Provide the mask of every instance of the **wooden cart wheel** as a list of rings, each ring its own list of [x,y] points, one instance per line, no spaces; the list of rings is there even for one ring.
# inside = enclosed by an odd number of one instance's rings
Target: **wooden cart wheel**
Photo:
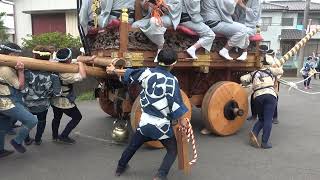
[[[244,123],[248,113],[248,95],[244,88],[240,85],[234,82],[224,81],[213,84],[207,92],[204,97],[202,105],[202,113],[206,127],[209,130],[215,134],[223,136],[231,135],[235,133],[241,128]]]
[[[115,110],[114,103],[108,99],[107,94],[106,96],[107,90],[107,89],[103,90],[99,90],[99,97],[98,99],[101,109],[106,113],[112,117],[116,118],[118,116]]]
[[[142,113],[140,103],[140,96],[138,96],[135,101],[132,107],[130,120],[131,122],[131,126],[134,132],[135,132],[136,129],[140,121],[140,118]],[[186,106],[189,110],[184,116],[185,117],[191,119],[192,109],[192,107],[188,97],[181,89],[181,93],[183,101]],[[152,141],[144,143],[146,146],[154,148],[159,148],[157,149],[163,148],[163,146],[160,141]]]

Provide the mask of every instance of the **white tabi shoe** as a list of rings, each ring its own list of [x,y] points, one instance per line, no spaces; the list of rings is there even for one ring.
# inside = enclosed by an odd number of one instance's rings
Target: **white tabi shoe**
[[[243,52],[241,56],[236,59],[240,61],[245,61],[247,58],[247,52]]]
[[[232,56],[231,58],[228,51],[226,48],[224,48],[219,51],[219,55],[220,55],[226,59],[227,60],[231,60],[229,61],[233,60]]]
[[[212,133],[211,131],[205,128],[204,128],[199,132],[203,135],[208,135]]]
[[[198,58],[196,55],[196,48],[193,46],[192,46],[187,49],[187,53],[193,58],[191,59],[197,60]]]

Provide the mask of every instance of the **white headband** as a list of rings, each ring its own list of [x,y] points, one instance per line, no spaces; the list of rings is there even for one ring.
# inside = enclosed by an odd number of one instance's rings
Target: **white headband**
[[[32,53],[37,54],[41,56],[51,56],[51,53],[49,52],[45,52],[37,51],[33,50]]]
[[[177,62],[176,60],[175,62],[169,65],[164,64],[163,62],[162,62],[157,63],[161,66],[171,66],[176,64]]]
[[[7,46],[2,44],[1,46],[0,44],[0,49],[5,49],[11,51],[12,52],[19,53],[23,52],[20,50],[11,48]]]

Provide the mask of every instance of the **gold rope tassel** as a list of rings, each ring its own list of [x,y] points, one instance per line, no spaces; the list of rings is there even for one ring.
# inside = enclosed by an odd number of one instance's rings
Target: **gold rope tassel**
[[[100,13],[101,12],[98,12],[100,8],[101,4],[100,5],[100,0],[94,0],[92,4],[91,9],[93,13],[93,17],[95,29],[96,28],[98,27],[98,17]]]
[[[301,48],[305,46],[308,41],[316,34],[319,32],[320,32],[320,28],[316,28],[316,29],[307,34],[304,38],[297,43],[294,47],[281,58],[277,63],[278,66],[282,66],[289,58],[296,54],[297,54],[297,53]]]

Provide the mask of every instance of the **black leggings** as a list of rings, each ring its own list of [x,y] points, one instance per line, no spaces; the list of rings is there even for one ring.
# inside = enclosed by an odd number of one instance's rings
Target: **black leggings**
[[[44,132],[46,125],[46,119],[48,111],[49,110],[45,110],[45,111],[38,113],[32,113],[32,114],[37,116],[38,121],[37,125],[37,129],[35,137],[35,141],[37,142],[41,141],[42,136]],[[25,140],[30,140],[30,135],[28,135]],[[14,121],[13,123],[15,123]]]
[[[65,128],[63,132],[61,133],[61,137],[68,137],[71,132],[79,123],[82,118],[82,116],[79,110],[76,106],[70,109],[63,109],[52,106],[54,115],[54,118],[52,122],[52,135],[54,139],[58,138],[58,133],[61,119],[64,113],[65,114],[72,118]]]
[[[127,147],[124,151],[118,163],[118,168],[123,169],[124,169],[135,153],[141,146],[144,142],[152,141],[152,139],[141,134],[140,131],[136,130],[136,131]],[[167,175],[177,156],[177,144],[175,136],[171,138],[160,140],[160,141],[163,145],[166,148],[167,152],[163,160],[159,169],[158,170],[158,175],[164,176],[168,176]]]
[[[310,76],[306,75],[307,76],[303,75],[304,80],[305,78],[304,85],[306,87],[308,87],[309,86],[311,81],[311,76],[308,80],[307,78]],[[306,79],[307,79],[307,80],[306,81]]]

